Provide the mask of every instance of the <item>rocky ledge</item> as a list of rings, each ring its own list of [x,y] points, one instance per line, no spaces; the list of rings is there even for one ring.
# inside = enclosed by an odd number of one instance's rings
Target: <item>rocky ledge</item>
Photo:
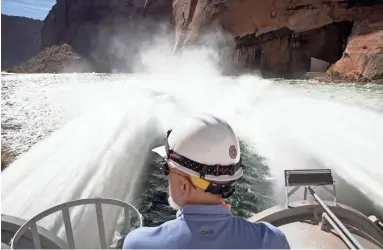
[[[12,73],[55,73],[78,72],[78,73],[85,72],[94,72],[95,69],[91,63],[85,58],[76,53],[70,45],[66,44],[56,45],[46,48],[30,59],[24,63],[18,66],[11,69],[7,70],[7,72]]]

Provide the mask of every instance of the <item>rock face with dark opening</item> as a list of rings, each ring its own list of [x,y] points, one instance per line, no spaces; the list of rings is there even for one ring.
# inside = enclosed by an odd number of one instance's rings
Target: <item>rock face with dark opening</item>
[[[2,36],[1,47],[1,66],[2,70],[10,68],[19,65],[38,53],[40,51],[41,43],[41,36],[40,32],[43,22],[39,20],[36,20],[29,18],[14,16],[10,16],[2,14],[1,17],[2,26],[1,32]]]
[[[374,9],[370,8],[360,8],[354,12],[354,26],[348,40],[347,46],[340,60],[338,61],[329,69],[328,74],[332,76],[353,80],[377,80],[377,82],[383,83],[383,5],[379,6],[375,6]]]
[[[365,62],[361,63],[357,71],[363,71],[362,75],[370,79],[377,78],[379,74],[366,72],[375,71],[380,65],[380,54],[379,49],[381,24],[383,20],[382,2],[378,0],[359,1],[355,0],[298,0],[257,0],[173,0],[173,6],[176,29],[176,48],[193,42],[206,31],[211,24],[217,23],[227,32],[237,39],[238,48],[233,57],[236,62],[248,65],[259,65],[264,76],[274,76],[297,77],[310,70],[310,58],[313,57],[333,63],[342,58],[332,69],[337,69],[338,75],[357,75],[357,73],[349,74],[348,70],[354,71],[351,66],[345,66],[362,57]],[[361,44],[362,37],[372,46],[365,56],[353,43]],[[351,24],[373,35],[358,35],[358,31],[353,30],[352,37],[360,36],[360,39],[347,39],[351,31]],[[346,46],[351,59],[345,58],[342,53]],[[249,36],[259,38],[257,43],[249,43]],[[270,39],[263,39],[266,35]],[[349,24],[340,23],[344,21]]]

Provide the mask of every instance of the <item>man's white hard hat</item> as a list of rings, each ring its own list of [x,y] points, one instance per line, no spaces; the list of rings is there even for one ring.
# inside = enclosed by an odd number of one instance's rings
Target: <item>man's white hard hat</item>
[[[235,168],[240,162],[240,149],[238,140],[231,126],[225,121],[212,115],[205,114],[201,114],[187,119],[172,130],[168,137],[168,141],[169,149],[178,154],[200,164],[209,165],[233,166],[233,171],[229,174],[219,175],[207,174],[203,177],[207,180],[218,181],[233,181],[239,178],[243,175],[243,167]],[[196,176],[200,176],[200,173],[182,165],[168,158],[165,145],[152,150],[168,161],[173,163],[176,168],[185,173]]]

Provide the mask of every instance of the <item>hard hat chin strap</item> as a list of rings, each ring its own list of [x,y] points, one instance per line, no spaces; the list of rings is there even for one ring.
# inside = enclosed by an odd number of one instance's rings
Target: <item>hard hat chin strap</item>
[[[213,194],[218,194],[223,198],[225,199],[230,197],[235,191],[235,187],[231,184],[221,185],[209,182],[210,184],[206,190],[205,191],[205,192]]]
[[[236,188],[232,186],[233,182],[226,184],[219,184],[213,183],[205,179],[200,178],[196,176],[190,176],[190,179],[193,184],[194,185],[200,188],[206,192],[217,195],[221,195],[222,198],[227,198],[231,196],[234,192]]]

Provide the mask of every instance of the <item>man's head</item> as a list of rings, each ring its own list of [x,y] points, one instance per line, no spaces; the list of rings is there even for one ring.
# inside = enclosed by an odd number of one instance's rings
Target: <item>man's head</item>
[[[216,117],[209,115],[200,115],[188,119],[170,132],[168,136],[166,145],[153,150],[166,159],[166,163],[163,167],[167,170],[169,183],[169,203],[173,208],[177,209],[187,204],[218,204],[223,203],[223,199],[229,197],[234,190],[231,184],[243,175],[243,170],[240,158],[240,152],[238,140],[233,130],[228,123]]]

